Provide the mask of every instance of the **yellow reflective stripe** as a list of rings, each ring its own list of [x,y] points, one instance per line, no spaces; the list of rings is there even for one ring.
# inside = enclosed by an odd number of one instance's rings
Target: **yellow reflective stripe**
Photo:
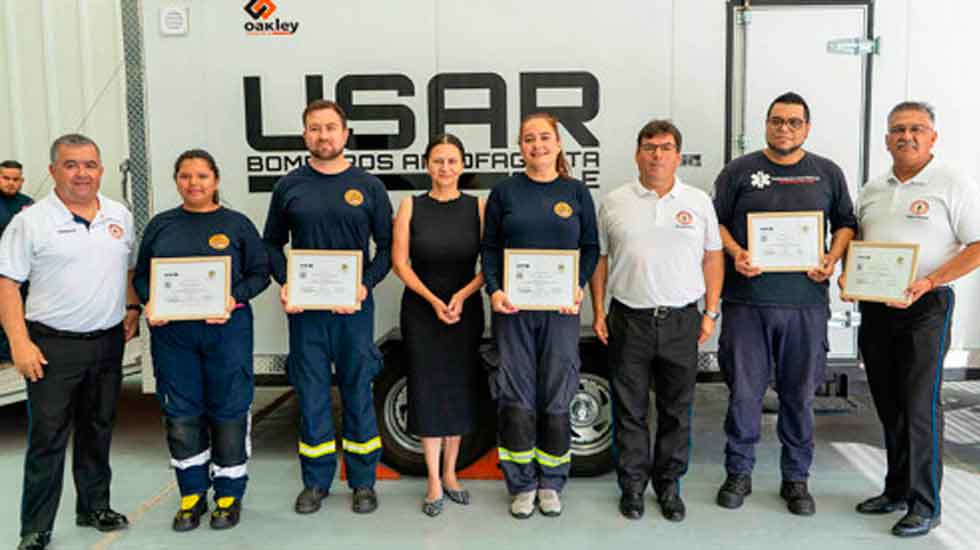
[[[512,451],[502,447],[498,447],[498,456],[500,461],[508,461],[520,464],[528,464],[534,459],[534,450],[524,451]]]
[[[565,455],[559,456],[552,455],[539,449],[535,448],[534,453],[536,459],[541,466],[553,467],[557,467],[563,464],[569,463],[571,460],[571,453],[569,450]]]
[[[381,448],[382,444],[379,435],[363,443],[359,443],[345,439],[342,440],[343,446],[343,450],[349,452],[357,454],[368,454]]]
[[[315,446],[311,446],[306,444],[301,441],[299,443],[299,454],[311,458],[317,458],[329,454],[335,453],[336,449],[336,445],[335,441],[331,440]]]

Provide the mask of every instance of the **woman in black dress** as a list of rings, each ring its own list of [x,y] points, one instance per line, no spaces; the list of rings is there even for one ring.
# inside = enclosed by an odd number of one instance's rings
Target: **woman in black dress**
[[[400,323],[408,360],[408,429],[421,437],[428,471],[428,484],[423,506],[423,513],[434,517],[442,511],[445,495],[458,504],[469,504],[469,493],[460,486],[455,473],[461,435],[474,430],[477,418],[477,392],[481,381],[478,349],[484,326],[483,306],[479,292],[484,279],[475,269],[480,247],[484,202],[476,197],[461,193],[457,185],[463,169],[464,146],[456,136],[445,134],[432,139],[424,156],[433,185],[428,193],[403,199],[395,219],[392,250],[393,270],[406,286],[403,296]],[[442,475],[440,479],[440,448],[442,452]]]

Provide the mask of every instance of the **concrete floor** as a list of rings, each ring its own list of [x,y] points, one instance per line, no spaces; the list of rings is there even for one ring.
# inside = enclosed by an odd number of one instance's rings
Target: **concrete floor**
[[[68,475],[51,548],[57,550],[91,548],[276,549],[299,548],[484,548],[488,549],[650,547],[727,550],[777,548],[836,550],[882,548],[976,549],[980,531],[975,503],[980,487],[980,382],[947,383],[944,389],[947,418],[943,525],[926,538],[899,542],[887,532],[899,516],[865,517],[852,512],[855,502],[880,491],[884,460],[878,424],[859,383],[852,390],[854,407],[850,413],[819,415],[816,459],[810,484],[819,511],[810,519],[789,515],[778,495],[778,446],[775,435],[775,416],[766,415],[752,495],[740,511],[723,510],[714,504],[714,494],[724,476],[720,463],[724,441],[721,426],[727,391],[717,383],[698,386],[691,471],[682,485],[689,518],[678,525],[663,520],[651,496],[644,519],[635,522],[622,518],[617,511],[618,492],[613,476],[572,480],[564,492],[565,513],[555,520],[538,515],[526,521],[513,520],[507,513],[508,499],[501,481],[468,481],[474,502],[466,508],[449,503],[443,515],[432,520],[419,512],[424,483],[420,478],[378,482],[380,508],[374,515],[358,516],[349,511],[350,494],[340,481],[319,514],[301,517],[292,512],[292,502],[300,487],[296,447],[296,401],[290,398],[254,426],[250,484],[241,526],[228,532],[213,532],[205,526],[186,535],[173,533],[169,526],[178,499],[154,396],[141,395],[138,378],[126,380],[113,449],[113,507],[129,515],[133,526],[123,533],[104,534],[74,526],[74,491]],[[5,489],[0,504],[0,540],[9,547],[16,545],[26,416],[22,404],[0,408],[0,478]],[[282,395],[283,389],[262,388],[257,394],[256,411]]]

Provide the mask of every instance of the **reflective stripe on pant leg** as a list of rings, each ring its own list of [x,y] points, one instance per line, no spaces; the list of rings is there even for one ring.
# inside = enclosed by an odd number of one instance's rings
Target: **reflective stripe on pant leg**
[[[300,440],[298,444],[304,487],[329,490],[336,472],[335,437],[331,393],[331,352],[328,334],[333,329],[331,313],[319,311],[308,311],[304,313],[289,315],[289,327],[290,349],[287,374],[296,391],[300,410]]]
[[[212,454],[209,442],[208,425],[202,417],[165,417],[164,422],[167,434],[167,440],[171,456],[171,465],[174,467],[181,495],[187,495],[205,493],[210,486],[209,468]]]
[[[247,414],[239,419],[212,423],[213,449],[213,455],[212,474],[216,499],[223,497],[234,497],[240,500],[244,493],[248,479],[247,467],[248,453],[247,443],[249,439],[250,421],[249,415]]]
[[[508,491],[512,495],[537,489],[538,485],[537,468],[533,461],[536,435],[536,423],[535,374],[537,370],[536,352],[533,331],[539,316],[538,312],[521,312],[511,315],[493,314],[493,330],[500,357],[500,365],[493,382],[497,392],[499,456]]]
[[[376,467],[380,460],[382,446],[378,431],[371,383],[382,367],[382,356],[373,341],[373,301],[369,298],[362,303],[362,310],[352,315],[336,315],[336,330],[331,333],[331,344],[335,352],[337,381],[343,408],[343,440],[344,458],[349,488],[373,487],[376,477]]]

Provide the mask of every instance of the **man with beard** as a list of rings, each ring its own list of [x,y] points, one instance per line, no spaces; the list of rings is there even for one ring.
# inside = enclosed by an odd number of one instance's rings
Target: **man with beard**
[[[902,537],[924,535],[940,523],[941,502],[939,497],[942,475],[943,410],[939,397],[944,359],[949,345],[954,296],[950,283],[980,266],[980,193],[975,181],[937,161],[931,151],[937,137],[933,107],[921,102],[901,102],[890,111],[885,142],[894,162],[891,170],[868,183],[862,190],[858,210],[862,240],[919,244],[917,279],[906,290],[908,303],[860,303],[863,321],[859,330],[859,342],[876,411],[883,428],[888,461],[883,493],[857,504],[857,512],[865,514],[884,514],[907,509],[906,515],[892,527],[892,534]]]
[[[817,386],[823,381],[828,345],[827,324],[829,317],[828,281],[854,234],[857,226],[843,173],[835,163],[801,148],[810,131],[810,110],[802,97],[790,91],[774,99],[768,109],[766,123],[767,147],[731,161],[717,177],[715,203],[723,245],[727,254],[718,359],[731,395],[724,427],[727,439],[725,465],[727,476],[717,495],[717,503],[724,508],[739,508],[752,490],[751,473],[755,464],[755,444],[759,441],[763,396],[772,378],[779,397],[778,437],[782,445],[780,465],[782,480],[780,494],[792,514],[813,515],[816,505],[806,486],[814,449],[812,404]],[[832,244],[821,265],[806,272],[763,272],[753,263],[747,248],[747,213],[780,211],[821,211],[833,234]]]
[[[20,192],[24,182],[22,166],[19,162],[12,160],[0,161],[0,237],[9,223],[16,214],[33,203],[33,199]],[[11,361],[9,346],[5,333],[0,327],[0,362]],[[22,284],[22,296],[26,287]]]
[[[386,276],[391,265],[392,208],[382,181],[351,164],[342,154],[350,133],[344,111],[333,101],[315,100],[303,111],[304,141],[311,155],[309,162],[281,178],[273,192],[263,236],[269,250],[273,277],[282,286],[280,299],[288,316],[290,349],[287,372],[299,399],[301,414],[299,450],[304,488],[295,501],[295,512],[302,514],[317,512],[328,493],[336,470],[336,450],[331,398],[331,363],[335,364],[343,408],[342,444],[349,487],[354,491],[352,508],[355,513],[371,513],[378,507],[373,485],[381,448],[373,406],[371,381],[381,368],[381,356],[373,340],[374,305],[370,290]],[[365,259],[358,294],[361,308],[335,308],[331,310],[306,311],[288,305],[286,258],[282,248],[290,241],[293,249],[361,250]],[[372,236],[376,245],[376,254],[370,261],[369,246]]]

